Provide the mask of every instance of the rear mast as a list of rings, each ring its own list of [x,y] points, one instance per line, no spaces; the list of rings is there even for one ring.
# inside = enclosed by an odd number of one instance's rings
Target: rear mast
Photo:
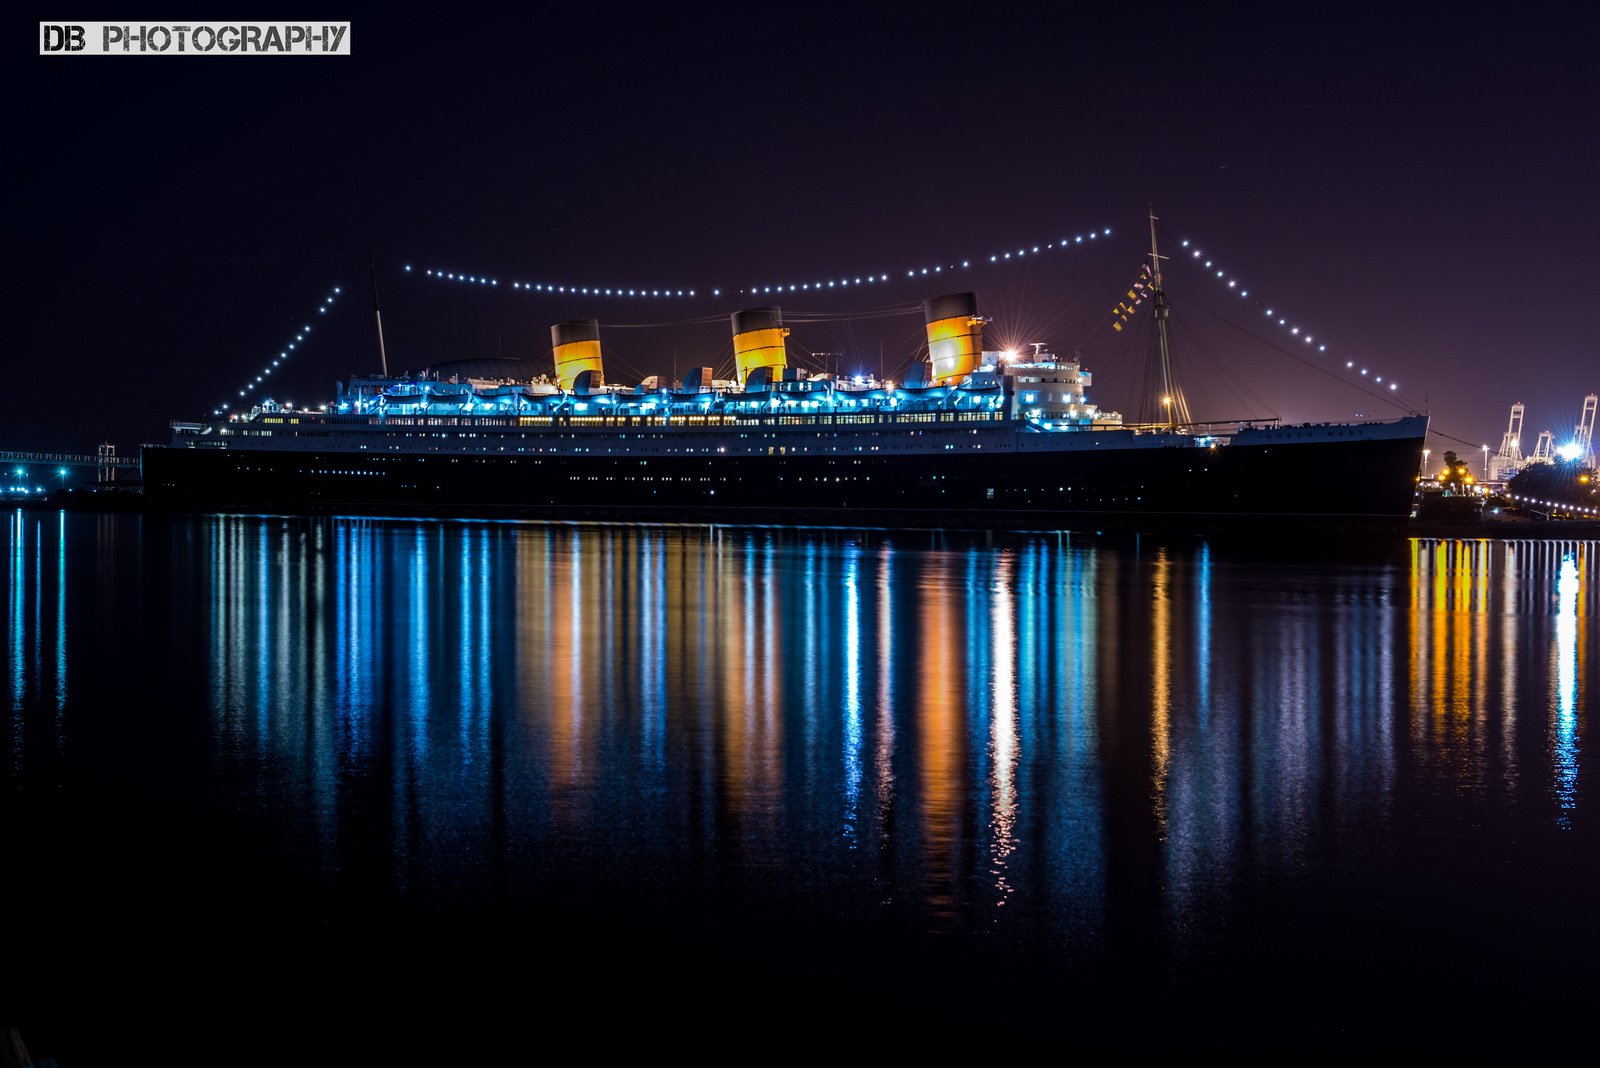
[[[1149,256],[1152,280],[1153,311],[1156,328],[1159,366],[1163,391],[1161,402],[1166,414],[1166,423],[1169,430],[1175,429],[1179,420],[1187,424],[1190,418],[1186,403],[1173,378],[1168,330],[1169,305],[1164,293],[1161,262],[1169,257],[1159,254],[1155,223],[1157,219],[1151,206],[1148,213],[1150,240]]]
[[[378,340],[382,373],[384,379],[388,379],[387,360],[382,326],[381,309],[378,292],[378,285],[372,248],[369,242],[368,248],[369,260],[369,269],[372,288],[371,301],[375,311]]]

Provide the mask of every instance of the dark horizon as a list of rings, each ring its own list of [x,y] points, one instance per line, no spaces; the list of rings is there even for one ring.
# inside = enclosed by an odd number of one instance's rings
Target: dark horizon
[[[1597,280],[1582,252],[1596,228],[1580,216],[1600,154],[1586,128],[1597,94],[1576,38],[1539,23],[1353,22],[1339,15],[1229,27],[1195,16],[1164,18],[1158,35],[1132,17],[1049,21],[991,13],[962,26],[852,14],[769,25],[743,18],[640,16],[625,24],[557,13],[532,21],[353,19],[350,59],[34,59],[30,82],[37,147],[24,171],[22,393],[51,402],[19,406],[0,447],[81,451],[166,439],[168,419],[201,417],[252,379],[304,322],[319,327],[277,376],[279,400],[327,397],[335,380],[378,367],[366,287],[366,245],[375,245],[392,369],[499,352],[539,358],[553,321],[588,316],[613,325],[717,316],[754,304],[781,303],[790,316],[917,301],[953,289],[975,289],[1001,338],[1081,350],[1097,373],[1096,400],[1129,413],[1138,400],[1130,344],[1102,323],[1141,262],[1145,206],[1154,204],[1168,253],[1184,238],[1330,347],[1327,371],[1345,375],[1337,352],[1402,385],[1391,407],[1220,324],[1211,310],[1299,352],[1211,276],[1175,264],[1171,281],[1189,360],[1186,379],[1216,415],[1274,414],[1290,420],[1385,418],[1422,406],[1470,459],[1497,445],[1512,402],[1527,403],[1526,433],[1570,434],[1583,394],[1600,388],[1580,298]],[[727,343],[726,319],[686,330],[610,331],[604,344],[619,379],[715,362]],[[916,320],[879,320],[881,325],[797,324],[795,344],[898,365],[916,342]],[[509,291],[511,281],[722,289],[721,297],[611,301]],[[855,276],[871,269],[892,277],[868,293],[743,295],[741,285]],[[985,256],[1108,227],[1106,244],[989,267]],[[417,278],[428,267],[499,277],[495,293]],[[974,260],[969,274],[904,278],[905,269]],[[315,308],[333,285],[346,291],[327,317]],[[1228,389],[1219,362],[1245,385]]]

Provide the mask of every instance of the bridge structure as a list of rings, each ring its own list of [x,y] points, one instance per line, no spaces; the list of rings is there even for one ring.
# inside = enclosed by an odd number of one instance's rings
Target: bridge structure
[[[93,454],[8,450],[0,450],[0,492],[36,493],[45,491],[47,478],[51,483],[67,477],[70,469],[94,468],[96,483],[112,483],[139,471],[138,458],[117,456],[114,444],[102,443]]]

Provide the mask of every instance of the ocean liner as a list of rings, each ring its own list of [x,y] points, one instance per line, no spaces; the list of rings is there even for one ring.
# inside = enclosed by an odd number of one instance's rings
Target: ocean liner
[[[1152,247],[1140,303],[1150,300],[1166,419],[1134,425],[1090,402],[1091,374],[1077,357],[986,350],[976,295],[958,292],[925,300],[926,358],[899,382],[805,371],[790,365],[781,308],[760,306],[731,314],[735,377],[717,382],[710,367],[696,368],[680,379],[621,386],[606,381],[599,322],[575,319],[551,327],[553,372],[536,378],[474,375],[445,365],[420,375],[359,377],[340,384],[331,402],[309,410],[265,402],[208,422],[173,422],[170,444],[145,446],[141,458],[146,498],[155,507],[207,510],[341,510],[433,514],[765,522],[1050,523],[1075,517],[1276,517],[1402,520],[1409,514],[1428,419],[1417,414],[1386,422],[1286,425],[1277,421],[1207,424],[1189,421],[1170,379],[1166,301],[1152,224]]]

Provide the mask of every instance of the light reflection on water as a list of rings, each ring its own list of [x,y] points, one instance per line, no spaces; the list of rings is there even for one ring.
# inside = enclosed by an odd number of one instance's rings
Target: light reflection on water
[[[1581,578],[1575,554],[1567,554],[1561,560],[1556,599],[1557,607],[1555,689],[1556,693],[1554,736],[1555,792],[1561,811],[1558,820],[1563,827],[1570,827],[1573,813],[1577,806],[1577,783],[1579,768],[1579,747],[1577,739],[1579,621],[1578,604]]]
[[[1014,889],[1008,880],[1007,861],[1016,848],[1018,734],[1015,665],[1022,650],[1017,649],[1014,622],[1017,613],[1016,596],[1011,574],[1013,560],[1004,557],[996,567],[991,602],[991,647],[994,653],[990,755],[993,770],[990,833],[997,906],[1003,906]]]
[[[1342,843],[1380,839],[1422,795],[1450,820],[1473,805],[1500,805],[1527,824],[1576,828],[1586,817],[1583,735],[1595,701],[1596,542],[1416,541],[1349,560],[1264,554],[1197,539],[1116,539],[1060,534],[991,538],[883,532],[227,518],[153,522],[14,512],[7,526],[7,774],[59,773],[76,743],[92,748],[116,690],[97,651],[115,634],[173,698],[203,705],[204,738],[182,716],[152,717],[139,759],[159,770],[166,745],[203,746],[225,804],[265,815],[298,863],[323,874],[361,866],[401,898],[477,891],[486,881],[548,887],[552,878],[649,880],[693,887],[787,886],[867,916],[885,908],[929,932],[1008,924],[1061,944],[1100,940],[1117,900],[1147,892],[1170,928],[1203,943],[1190,918],[1226,910],[1240,884],[1265,872],[1301,873],[1332,865]],[[149,600],[175,604],[165,630],[138,631]]]
[[[16,510],[10,517],[8,532],[8,630],[10,639],[7,652],[10,701],[11,753],[14,766],[19,769],[22,756],[25,722],[23,699],[27,680],[24,657],[28,642],[25,612],[28,584],[25,579],[29,527],[26,513]]]

